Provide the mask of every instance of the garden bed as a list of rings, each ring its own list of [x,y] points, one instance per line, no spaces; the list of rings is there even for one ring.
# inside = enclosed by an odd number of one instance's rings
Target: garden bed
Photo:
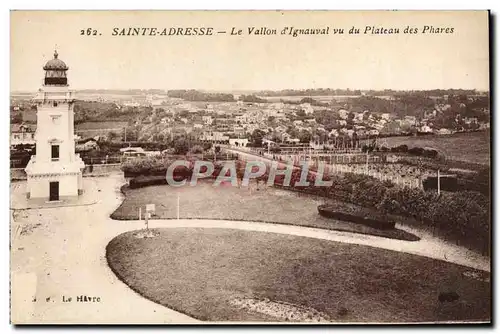
[[[325,321],[366,323],[460,321],[490,321],[491,294],[490,283],[464,275],[472,269],[439,260],[371,247],[289,235],[228,229],[166,228],[153,229],[157,237],[139,239],[135,236],[138,231],[130,231],[116,237],[106,246],[106,257],[109,265],[118,278],[139,294],[157,303],[204,321]],[[447,294],[459,297],[449,301],[439,297]],[[489,275],[483,271],[477,275]]]
[[[142,176],[143,175],[132,178],[129,182],[129,185],[130,189],[142,188],[143,187],[155,185],[163,185],[167,184],[167,180],[165,176],[166,175],[158,175]]]
[[[176,219],[178,211],[181,219],[205,219],[241,221],[242,225],[246,221],[286,224],[372,235],[394,239],[412,241],[421,240],[418,236],[400,229],[383,230],[355,223],[325,218],[317,214],[318,205],[324,203],[324,199],[311,195],[265,187],[258,190],[253,182],[250,187],[239,187],[227,186],[213,187],[212,182],[208,180],[198,182],[197,186],[172,187],[167,185],[156,185],[134,189],[127,186],[121,187],[126,198],[110,217],[116,220],[138,220],[139,207],[144,209],[147,204],[156,204],[155,219]],[[338,202],[337,203],[348,210],[354,204]],[[328,200],[328,203],[336,203],[338,201]],[[409,221],[408,225],[416,226]]]
[[[388,220],[388,217],[364,208],[351,206],[347,206],[350,212],[346,212],[346,206],[330,205],[324,204],[318,206],[319,214],[325,217],[345,221],[366,225],[377,229],[386,230],[395,228],[395,222]]]

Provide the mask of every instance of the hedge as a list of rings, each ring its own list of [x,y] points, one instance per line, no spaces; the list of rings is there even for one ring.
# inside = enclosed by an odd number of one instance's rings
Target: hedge
[[[372,227],[377,229],[386,230],[395,228],[395,222],[388,220],[388,217],[361,209],[353,210],[353,212],[345,212],[345,208],[342,208],[341,211],[334,206],[328,205],[319,205],[318,210],[319,214],[325,217],[345,221],[347,221]]]
[[[392,214],[414,218],[433,231],[438,231],[454,241],[479,250],[485,254],[489,254],[490,248],[490,198],[478,192],[467,191],[453,192],[444,192],[439,196],[436,191],[427,192],[421,189],[396,187],[392,183],[376,179],[368,176],[348,173],[335,175],[327,179],[334,182],[331,187],[314,187],[314,175],[310,174],[307,179],[313,184],[307,187],[301,187],[294,185],[300,177],[300,171],[293,171],[291,185],[285,188],[293,191],[297,191],[351,203],[368,208],[374,208],[385,214]],[[284,177],[282,176],[276,179],[277,186],[282,185]],[[267,174],[260,178],[267,183]]]
[[[149,156],[141,159],[136,159],[124,162],[121,167],[124,173],[125,177],[130,177],[142,175],[161,175],[165,176],[168,166],[173,162],[169,159],[162,157],[153,156]]]
[[[129,187],[132,189],[140,188],[153,185],[162,185],[167,184],[167,180],[165,176],[139,176],[134,178],[129,181]]]
[[[195,161],[202,160],[197,156],[182,156],[172,157],[160,155],[161,156],[149,156],[139,159],[135,159],[123,162],[121,167],[125,177],[133,177],[141,175],[165,175],[169,166],[176,160],[183,160],[188,161],[189,165],[188,169],[192,171]],[[211,161],[214,157],[213,153],[212,155],[204,155],[203,157],[205,161]],[[225,159],[227,155],[217,155],[217,161],[219,161],[223,158]],[[228,158],[235,159],[235,155],[229,155]],[[176,168],[176,174],[182,167],[180,166]],[[217,166],[220,163],[216,161],[215,165]]]

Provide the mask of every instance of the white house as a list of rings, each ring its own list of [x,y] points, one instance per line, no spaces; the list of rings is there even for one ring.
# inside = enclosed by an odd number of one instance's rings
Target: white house
[[[427,125],[423,125],[420,129],[420,132],[426,133],[430,133],[432,132],[432,128]]]
[[[208,115],[209,116],[202,116],[202,120],[205,125],[211,125],[213,122],[213,117]]]
[[[390,114],[388,113],[382,113],[381,115],[381,119],[383,119],[387,121],[391,120],[390,119]]]
[[[307,115],[315,113],[314,112],[314,110],[310,103],[304,103],[300,105],[304,110],[304,111]]]
[[[348,111],[344,109],[339,109],[341,110],[338,110],[339,117],[344,120],[346,120],[348,117],[349,111]]]
[[[82,152],[100,148],[99,147],[99,146],[96,139],[92,138],[86,138],[88,139],[78,140],[75,147],[75,151],[78,152]]]
[[[328,136],[329,134],[329,137],[338,137],[339,135],[339,133],[337,129],[333,129],[329,132]]]
[[[438,134],[441,135],[447,135],[452,134],[452,131],[449,129],[445,128],[441,128],[440,130],[439,128]]]
[[[35,136],[36,126],[28,124],[22,123],[24,124],[11,124],[11,134],[10,143],[11,145],[26,144],[35,144]]]
[[[124,102],[124,106],[129,107],[139,107],[140,105],[140,103],[133,101],[127,101],[129,102]]]
[[[225,142],[229,141],[229,137],[225,135],[221,132],[215,131],[206,131],[200,136],[200,140],[204,141],[213,142]]]
[[[229,140],[229,145],[235,147],[245,147],[247,146],[249,141],[248,140],[247,138],[232,138],[230,139]]]

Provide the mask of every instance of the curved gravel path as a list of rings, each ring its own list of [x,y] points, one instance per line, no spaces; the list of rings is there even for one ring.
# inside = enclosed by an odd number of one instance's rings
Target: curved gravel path
[[[119,189],[125,180],[119,174],[103,178],[86,178],[84,182],[94,182],[99,190],[99,202],[90,206],[24,210],[13,212],[14,219],[11,223],[11,231],[18,233],[13,237],[11,257],[12,293],[12,322],[17,323],[75,323],[98,324],[112,323],[117,324],[149,323],[153,324],[170,323],[189,323],[198,321],[185,315],[154,303],[136,294],[117,278],[108,267],[105,257],[105,247],[115,236],[124,232],[143,228],[145,223],[138,221],[113,221],[108,217],[123,199]],[[489,259],[462,248],[402,226],[398,227],[423,237],[420,241],[410,242],[342,232],[287,225],[251,222],[240,222],[209,220],[154,220],[150,221],[150,228],[198,227],[213,228],[226,228],[287,234],[371,246],[438,259],[490,272]],[[81,295],[100,297],[100,301],[87,303],[76,302],[76,298]],[[28,226],[34,226],[26,233],[19,232]],[[63,297],[72,297],[72,302],[64,302]]]
[[[429,235],[424,236],[420,241],[409,241],[390,239],[373,236],[347,232],[327,230],[300,226],[255,222],[228,221],[197,219],[182,219],[178,220],[149,220],[149,228],[169,228],[182,227],[205,228],[219,228],[266,232],[293,235],[353,244],[364,245],[417,255],[445,261],[489,272],[490,270],[490,263],[488,259],[476,253],[432,237]],[[397,227],[420,236],[422,233],[403,226]],[[126,221],[134,223],[135,227],[144,228],[144,223],[137,221]]]

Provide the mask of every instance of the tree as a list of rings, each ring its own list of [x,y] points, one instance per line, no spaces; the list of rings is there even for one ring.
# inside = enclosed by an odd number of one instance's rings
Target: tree
[[[194,154],[200,154],[204,152],[204,148],[200,145],[195,145],[191,148],[190,152]]]
[[[177,114],[181,117],[187,117],[189,115],[189,111],[187,110],[183,110],[181,111]]]
[[[312,136],[310,132],[306,130],[301,130],[299,134],[298,139],[299,139],[301,143],[309,143],[311,140]]]
[[[173,147],[175,151],[175,154],[179,154],[182,155],[186,154],[189,150],[189,144],[186,138],[182,137],[178,137],[174,139],[173,143]]]
[[[290,136],[292,138],[298,138],[300,134],[299,130],[295,127],[293,126],[289,126],[287,130],[287,132]]]
[[[212,147],[214,145],[210,142],[207,142],[203,143],[203,148],[205,151],[209,151]]]
[[[297,117],[305,117],[306,115],[305,111],[302,109],[298,110],[296,113]]]
[[[22,115],[21,113],[16,113],[11,116],[11,123],[22,123],[23,120]]]
[[[119,134],[113,131],[109,131],[107,135],[107,139],[110,141],[112,141],[118,138],[119,138]]]
[[[265,132],[259,129],[257,129],[252,132],[250,140],[251,142],[254,147],[261,147],[262,145],[262,141],[265,134]]]
[[[253,95],[239,95],[241,96],[237,99],[240,101],[252,103],[265,103],[269,102],[265,99],[260,98],[252,94]]]
[[[126,135],[126,141],[137,141],[139,133],[142,127],[139,125],[135,126],[131,126],[127,127],[125,131]]]

